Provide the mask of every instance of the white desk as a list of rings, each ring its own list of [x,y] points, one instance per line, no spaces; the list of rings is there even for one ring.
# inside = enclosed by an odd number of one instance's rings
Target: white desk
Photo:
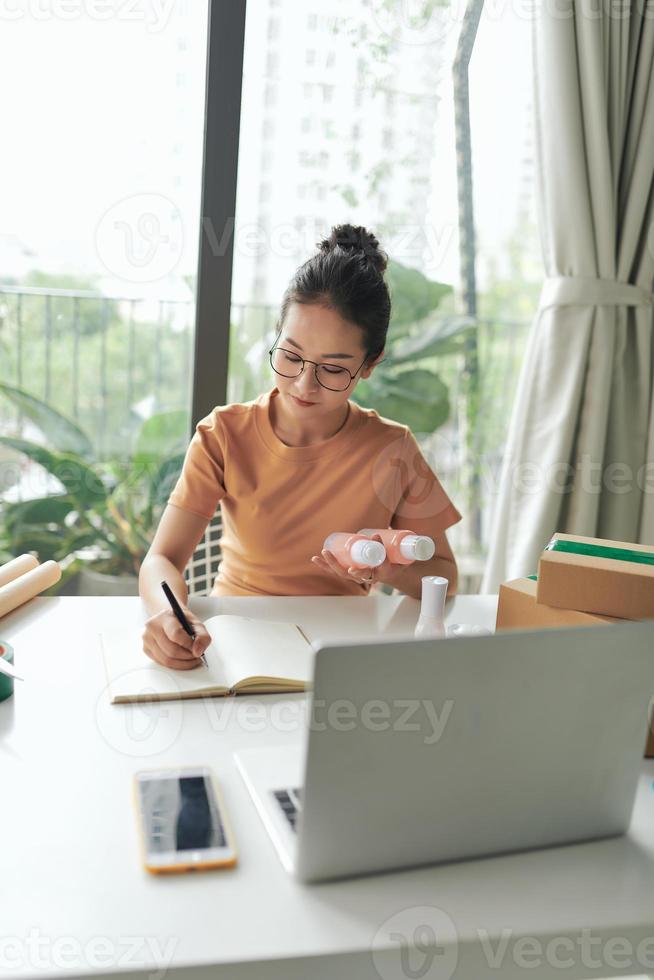
[[[601,976],[654,971],[654,765],[645,764],[630,835],[601,842],[302,887],[285,874],[232,761],[235,748],[297,738],[302,695],[123,706],[109,706],[96,632],[104,627],[144,621],[139,598],[38,598],[1,621],[0,636],[15,646],[17,664],[26,678],[12,699],[0,704],[0,889],[0,975],[15,978],[83,975],[164,976],[241,980],[245,978],[364,978],[415,977],[462,980]],[[154,878],[142,869],[131,791],[132,773],[140,768],[208,763],[219,778],[236,832],[240,861],[236,870]],[[202,617],[221,611],[298,621],[308,633],[345,636],[375,628],[401,632],[414,625],[419,603],[406,597],[379,596],[372,598],[197,599],[192,604]],[[438,953],[429,967],[422,957],[401,963],[397,940],[380,940],[389,931],[411,936],[426,920],[436,915]],[[496,600],[485,596],[457,598],[449,620],[493,624]],[[423,913],[425,905],[442,911]]]

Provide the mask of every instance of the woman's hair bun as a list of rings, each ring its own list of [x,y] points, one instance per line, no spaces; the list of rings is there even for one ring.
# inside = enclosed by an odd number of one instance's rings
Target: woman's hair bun
[[[382,276],[387,266],[388,260],[387,254],[380,249],[378,240],[362,226],[353,226],[349,224],[333,226],[330,236],[318,244],[321,253],[328,253],[336,249],[337,247],[353,254],[362,254],[378,273]]]
[[[380,247],[377,238],[361,226],[342,224],[332,228],[330,236],[317,244],[317,252],[302,264],[291,279],[283,297],[278,325],[280,333],[291,303],[314,304],[333,308],[344,321],[357,326],[362,332],[362,344],[367,352],[367,358],[374,360],[383,352],[390,320],[391,302],[389,287],[383,274],[387,267],[388,256]]]

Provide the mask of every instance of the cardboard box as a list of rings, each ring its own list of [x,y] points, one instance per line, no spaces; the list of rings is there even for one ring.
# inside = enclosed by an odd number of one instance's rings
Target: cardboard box
[[[650,727],[645,753],[645,758],[654,758],[654,733],[652,730],[652,722],[650,722]]]
[[[654,618],[654,547],[651,546],[557,533],[541,556],[538,568],[537,603],[556,608],[573,609],[588,613],[634,620]],[[566,549],[579,549],[582,553],[571,550],[557,550],[557,544]],[[626,556],[620,559],[621,552]],[[641,554],[645,560],[639,560]]]
[[[528,578],[521,578],[504,583],[500,587],[496,626],[496,630],[529,629],[581,626],[593,626],[624,622],[623,619],[586,613],[574,610],[552,607],[536,602],[537,582]],[[645,751],[645,757],[654,759],[654,716],[651,716],[649,734]]]
[[[569,626],[594,626],[619,622],[620,619],[585,613],[576,610],[556,608],[540,604],[536,601],[537,589],[537,582],[528,578],[520,578],[500,585],[496,625],[496,630],[564,627]]]

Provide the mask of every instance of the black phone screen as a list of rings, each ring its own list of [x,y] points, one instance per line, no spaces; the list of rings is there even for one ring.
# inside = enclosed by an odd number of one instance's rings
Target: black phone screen
[[[208,777],[195,776],[171,777],[139,780],[140,802],[144,820],[147,851],[156,853],[226,847],[226,840],[214,792]]]

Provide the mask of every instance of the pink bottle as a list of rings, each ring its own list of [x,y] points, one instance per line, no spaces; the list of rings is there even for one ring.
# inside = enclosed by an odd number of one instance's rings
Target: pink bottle
[[[378,567],[386,560],[386,552],[383,544],[378,541],[371,540],[364,535],[348,532],[337,532],[328,536],[323,544],[323,548],[330,551],[336,558],[340,565],[345,568],[353,567],[358,568]]]
[[[423,561],[431,559],[435,552],[435,543],[430,537],[416,534],[410,530],[388,529],[361,529],[358,534],[368,537],[378,536],[384,545],[389,561],[394,564],[410,564],[415,561]]]

